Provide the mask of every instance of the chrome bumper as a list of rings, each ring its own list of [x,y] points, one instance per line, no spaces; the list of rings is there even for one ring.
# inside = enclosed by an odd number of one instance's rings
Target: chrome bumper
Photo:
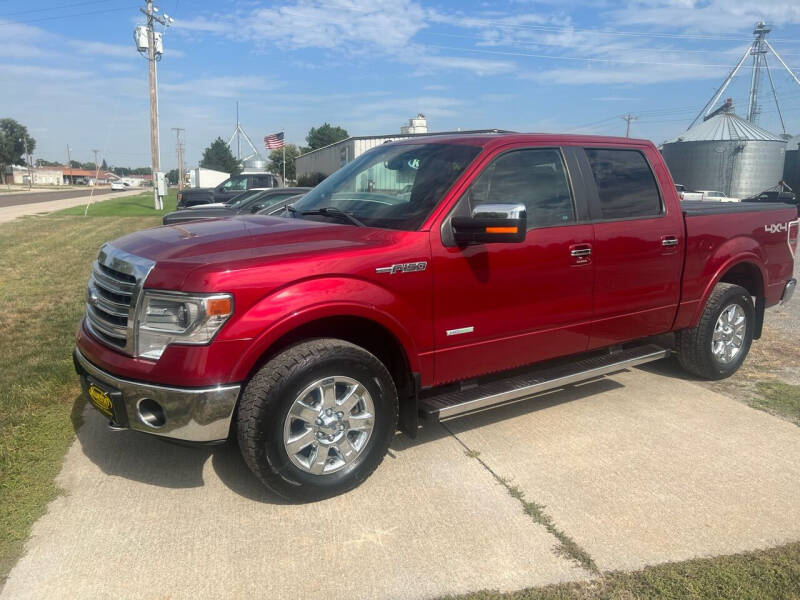
[[[85,395],[89,381],[95,383],[111,396],[115,418],[112,423],[113,428],[127,428],[164,437],[190,442],[215,442],[227,439],[234,410],[241,386],[237,384],[196,389],[170,387],[143,383],[118,378],[96,367],[76,348],[73,355],[76,368],[81,378]],[[152,401],[163,410],[163,424],[155,425],[148,422],[140,407],[153,406]],[[143,400],[151,401],[143,404]]]
[[[797,283],[797,279],[791,278],[787,283],[784,289],[780,302],[781,305],[788,303],[791,299],[794,293]]]

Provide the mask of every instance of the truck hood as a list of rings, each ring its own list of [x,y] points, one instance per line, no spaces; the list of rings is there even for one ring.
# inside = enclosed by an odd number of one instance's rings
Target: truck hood
[[[349,251],[391,245],[399,232],[388,230],[298,219],[251,215],[183,223],[139,231],[110,242],[112,246],[124,251],[156,262],[156,267],[148,280],[149,285],[160,287],[159,280],[169,280],[172,287],[191,272],[201,270],[208,272],[231,271],[299,258],[306,259],[320,255],[334,255],[340,257]]]

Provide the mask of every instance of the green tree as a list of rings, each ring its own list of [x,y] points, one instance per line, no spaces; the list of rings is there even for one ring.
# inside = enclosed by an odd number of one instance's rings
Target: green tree
[[[173,185],[177,185],[178,183],[178,170],[176,169],[171,169],[171,170],[167,172],[166,176],[169,184]]]
[[[293,144],[286,144],[285,148],[286,170],[286,180],[285,185],[289,181],[294,181],[296,177],[295,159],[299,156],[300,152],[297,146]],[[284,149],[277,149],[271,151],[269,155],[269,170],[274,173],[283,176],[283,171]]]
[[[5,184],[5,173],[8,166],[15,165],[26,165],[26,160],[24,156],[25,150],[25,141],[27,141],[27,151],[32,154],[36,144],[35,139],[29,136],[26,127],[15,120],[8,118],[0,119],[0,180]]]
[[[105,159],[105,157],[102,162],[101,167],[102,171],[108,171],[108,165]]]
[[[222,138],[218,137],[204,150],[202,160],[199,162],[201,167],[207,168],[229,173],[232,175],[237,174],[241,171],[241,167]]]
[[[49,161],[44,159],[38,158],[40,159],[36,159],[35,164],[38,167],[62,167],[61,163],[53,161]]]
[[[310,150],[314,150],[334,143],[345,139],[349,137],[348,132],[343,128],[336,126],[332,126],[326,122],[317,128],[312,127],[306,137],[307,142]]]

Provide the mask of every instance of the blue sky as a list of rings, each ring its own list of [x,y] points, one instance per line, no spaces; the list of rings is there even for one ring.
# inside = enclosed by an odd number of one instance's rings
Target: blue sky
[[[638,116],[631,134],[661,142],[684,131],[750,43],[753,23],[763,19],[774,27],[768,39],[794,70],[800,74],[800,1],[646,0],[617,2],[558,0],[488,2],[408,0],[292,0],[244,2],[165,0],[157,5],[176,20],[164,38],[165,55],[159,66],[162,168],[176,166],[173,126],[186,128],[187,165],[196,165],[203,149],[216,135],[228,139],[235,125],[235,102],[239,100],[241,123],[255,143],[266,134],[285,129],[288,142],[303,144],[308,128],[326,121],[345,127],[352,135],[393,133],[416,112],[426,113],[432,131],[481,128],[622,135],[626,126],[620,115],[630,112]],[[147,64],[133,48],[132,31],[140,17],[136,0],[43,0],[37,3],[1,0],[0,115],[24,122],[38,142],[35,157],[64,161],[68,143],[76,160],[91,161],[93,147],[112,165],[144,166],[149,164]],[[800,134],[800,87],[773,61],[773,75],[788,133]],[[745,67],[728,92],[740,114],[746,113],[750,70]],[[765,76],[760,125],[780,134],[781,128]]]

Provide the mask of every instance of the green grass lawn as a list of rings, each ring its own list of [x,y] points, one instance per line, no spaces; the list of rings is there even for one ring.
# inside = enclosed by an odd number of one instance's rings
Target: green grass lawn
[[[59,470],[66,450],[75,436],[70,416],[79,394],[79,384],[73,369],[71,355],[76,328],[83,312],[83,301],[91,264],[101,244],[131,231],[160,224],[160,218],[150,209],[153,216],[112,219],[89,218],[60,215],[28,217],[0,225],[0,332],[0,429],[0,583],[20,553],[33,522],[44,513],[47,503],[59,493],[53,481]]]
[[[164,210],[156,211],[153,207],[154,203],[152,193],[147,193],[96,202],[89,205],[87,216],[120,217],[162,215],[175,210],[177,201],[176,197],[177,191],[172,188],[164,199]],[[54,214],[61,215],[67,215],[84,216],[85,205],[81,205],[62,210]]]
[[[457,596],[448,596],[447,600],[583,600],[587,599],[620,600],[648,599],[681,600],[790,600],[800,598],[800,542],[772,549],[727,556],[663,564],[631,572],[607,572],[592,580],[523,590],[509,593],[485,591]]]

